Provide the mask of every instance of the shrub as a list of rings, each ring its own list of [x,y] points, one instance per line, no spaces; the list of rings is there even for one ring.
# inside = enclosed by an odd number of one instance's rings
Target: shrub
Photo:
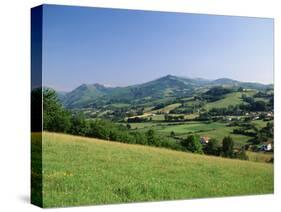
[[[211,155],[216,155],[216,156],[220,154],[220,146],[218,140],[214,139],[210,139],[208,143],[206,145],[204,149],[204,153]]]
[[[149,129],[146,133],[147,143],[148,145],[152,145],[157,146],[159,145],[159,140],[156,136],[155,133],[155,131],[151,129]]]
[[[189,135],[191,136],[189,136],[184,140],[182,142],[183,147],[190,151],[194,153],[198,153],[201,154],[203,153],[202,144],[200,143],[199,136]]]
[[[233,139],[229,136],[225,137],[224,136],[222,143],[222,156],[231,158],[234,157],[234,144]]]
[[[242,147],[240,151],[235,154],[235,158],[237,158],[241,160],[248,160],[249,159],[246,153],[245,148],[246,147]]]

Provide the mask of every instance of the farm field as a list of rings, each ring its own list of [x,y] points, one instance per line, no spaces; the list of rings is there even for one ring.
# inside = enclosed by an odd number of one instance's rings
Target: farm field
[[[231,135],[236,145],[240,146],[246,143],[251,137],[243,135],[237,134],[232,134],[232,131],[237,127],[231,127],[225,126],[229,123],[217,122],[213,122],[193,121],[188,122],[181,122],[175,123],[167,122],[155,123],[151,122],[145,123],[131,123],[132,130],[145,131],[149,129],[153,129],[157,132],[162,135],[168,136],[173,131],[177,137],[185,138],[191,134],[203,136],[207,136],[213,138],[215,138],[220,141],[227,135]],[[258,119],[255,123],[259,126],[267,125],[262,123]]]
[[[186,153],[159,148],[113,142],[97,139],[53,133],[43,132],[43,207],[75,206],[80,205],[151,201],[174,199],[181,199],[259,194],[268,194],[273,192],[273,164],[259,163]],[[32,134],[33,142],[37,142],[36,135]]]

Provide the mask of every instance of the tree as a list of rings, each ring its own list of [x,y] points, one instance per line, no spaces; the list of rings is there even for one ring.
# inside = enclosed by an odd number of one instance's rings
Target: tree
[[[110,132],[109,128],[110,129],[112,130],[109,126],[108,128],[106,122],[99,120],[94,120],[96,121],[91,121],[89,122],[89,126],[87,131],[86,136],[98,138],[107,140],[111,138],[109,138]]]
[[[158,138],[157,138],[153,129],[149,129],[146,133],[147,143],[149,145],[153,145],[157,146],[159,143]]]
[[[239,92],[243,92],[244,91],[243,87],[240,87],[236,90]]]
[[[254,111],[266,111],[267,107],[266,108],[266,103],[263,101],[256,101],[252,103],[251,106],[251,110]]]
[[[239,152],[236,153],[235,157],[241,160],[248,160],[248,155],[246,154],[245,147],[242,147]]]
[[[34,132],[42,131],[42,88],[36,88],[32,90],[31,95],[31,131]]]
[[[126,125],[127,129],[131,129],[131,125],[129,123]]]
[[[133,135],[135,139],[135,143],[145,145],[147,145],[147,140],[146,136],[142,133],[138,132],[133,132],[132,135]]]
[[[84,115],[82,113],[78,113],[73,115],[72,114],[71,121],[71,126],[69,132],[72,134],[76,135],[80,135],[85,136],[88,130],[88,128]]]
[[[189,136],[184,140],[183,140],[182,144],[184,148],[194,153],[197,153],[202,154],[203,152],[202,148],[202,144],[200,143],[199,136],[189,135],[191,136]]]
[[[218,140],[214,139],[210,139],[208,143],[206,145],[204,149],[204,153],[211,155],[219,155],[220,153],[220,146]]]
[[[228,157],[232,158],[234,155],[234,144],[233,139],[229,136],[225,137],[224,136],[222,143],[222,154],[224,157]]]
[[[47,88],[43,88],[43,129],[46,130],[56,132],[66,132],[68,131],[71,124],[70,121],[70,113],[61,106],[63,105],[60,104],[55,91],[51,89]]]

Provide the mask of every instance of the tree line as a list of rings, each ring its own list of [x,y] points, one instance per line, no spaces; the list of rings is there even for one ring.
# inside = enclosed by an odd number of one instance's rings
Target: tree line
[[[191,135],[182,141],[182,145],[189,151],[194,153],[212,155],[216,156],[220,156],[230,158],[235,158],[243,160],[248,160],[248,155],[247,157],[245,149],[243,146],[241,149],[237,150],[234,149],[234,142],[231,136],[223,137],[222,144],[221,146],[219,142],[217,139],[210,139],[204,146],[200,141],[200,140],[199,136],[195,135]]]
[[[151,129],[144,133],[129,131],[130,125],[117,124],[105,119],[96,119],[92,120],[86,119],[84,115],[78,112],[74,113],[64,108],[59,101],[55,91],[49,88],[39,89],[33,89],[31,96],[32,102],[32,108],[36,108],[38,110],[32,110],[32,117],[38,117],[38,111],[41,111],[42,107],[42,103],[41,99],[43,99],[43,128],[46,131],[66,133],[74,135],[84,136],[126,143],[147,145],[168,148],[178,150],[183,150],[183,148],[179,142],[175,142],[156,134],[154,130]],[[39,118],[32,121],[31,131],[39,131],[43,130],[38,126],[41,126],[42,120]]]

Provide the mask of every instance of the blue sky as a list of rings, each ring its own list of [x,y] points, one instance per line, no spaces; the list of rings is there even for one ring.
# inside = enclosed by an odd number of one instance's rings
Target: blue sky
[[[206,15],[129,10],[79,7],[44,5],[43,18],[43,77],[44,85],[63,91],[68,91],[84,83],[99,83],[112,86],[125,86],[149,81],[168,74],[193,78],[199,77],[209,79],[215,79],[225,77],[243,81],[273,83],[273,19]]]

